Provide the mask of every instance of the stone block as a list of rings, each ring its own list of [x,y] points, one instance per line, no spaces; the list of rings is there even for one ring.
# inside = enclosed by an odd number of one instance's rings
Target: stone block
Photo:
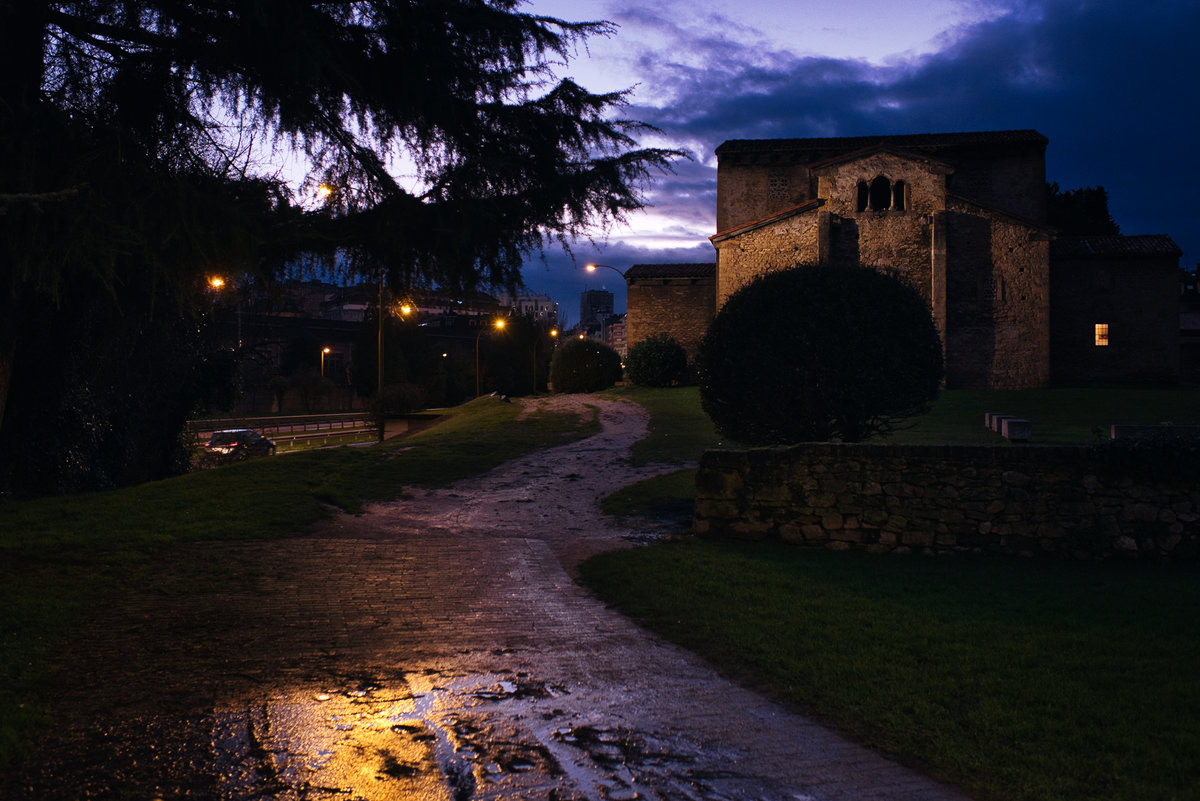
[[[823,515],[821,520],[821,524],[824,529],[828,531],[834,531],[842,529],[845,521],[843,515],[836,512]]]
[[[1001,434],[1010,441],[1017,442],[1029,442],[1032,438],[1032,422],[1028,420],[1010,417],[1004,419],[1002,423]]]
[[[806,524],[800,527],[804,540],[809,542],[816,541],[823,541],[828,539],[828,533],[820,525],[814,524]]]

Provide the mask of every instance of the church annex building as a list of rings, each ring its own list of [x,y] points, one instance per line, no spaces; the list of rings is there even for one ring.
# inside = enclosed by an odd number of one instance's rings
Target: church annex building
[[[627,272],[630,344],[658,332],[672,335],[693,354],[705,327],[730,294],[762,273],[814,262],[856,263],[896,272],[917,287],[927,301],[944,342],[947,388],[1021,389],[1071,381],[1177,380],[1179,376],[1179,248],[1167,235],[1061,237],[1046,223],[1045,137],[1033,130],[843,138],[727,141],[718,148],[716,265],[635,265]]]

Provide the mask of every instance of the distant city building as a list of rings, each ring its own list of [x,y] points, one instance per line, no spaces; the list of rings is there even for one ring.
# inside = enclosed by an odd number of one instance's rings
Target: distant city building
[[[628,354],[627,331],[626,315],[615,315],[606,319],[603,329],[603,341],[618,352],[623,360]]]
[[[515,310],[518,315],[530,317],[536,322],[548,328],[558,327],[558,304],[545,294],[520,295],[513,298],[509,296],[501,296],[501,303]]]
[[[579,324],[580,328],[589,331],[593,328],[599,330],[602,320],[613,314],[613,293],[606,290],[586,290],[580,294],[580,315]]]

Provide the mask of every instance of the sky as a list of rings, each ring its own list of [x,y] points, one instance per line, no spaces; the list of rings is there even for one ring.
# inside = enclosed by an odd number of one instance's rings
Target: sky
[[[1183,265],[1200,263],[1200,2],[1192,0],[662,0],[531,0],[523,10],[574,21],[607,20],[618,26],[614,37],[595,38],[560,72],[596,92],[630,88],[625,116],[654,125],[661,133],[643,137],[640,144],[682,150],[691,158],[677,161],[674,173],[655,177],[646,194],[652,208],[632,215],[627,223],[574,244],[570,256],[553,247],[526,264],[523,274],[530,291],[552,296],[569,322],[578,322],[579,293],[589,288],[613,290],[618,313],[624,310],[624,283],[614,271],[584,272],[589,261],[625,270],[634,263],[714,262],[716,147],[729,139],[797,138],[1033,129],[1047,136],[1046,177],[1064,189],[1100,185],[1108,191],[1111,213],[1124,234],[1169,234],[1184,252]]]

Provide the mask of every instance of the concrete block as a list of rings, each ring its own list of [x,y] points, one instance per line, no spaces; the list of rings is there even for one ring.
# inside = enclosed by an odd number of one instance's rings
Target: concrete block
[[[1007,417],[1002,420],[1001,434],[1010,441],[1027,442],[1031,440],[1032,436],[1032,421],[1011,417]]]

